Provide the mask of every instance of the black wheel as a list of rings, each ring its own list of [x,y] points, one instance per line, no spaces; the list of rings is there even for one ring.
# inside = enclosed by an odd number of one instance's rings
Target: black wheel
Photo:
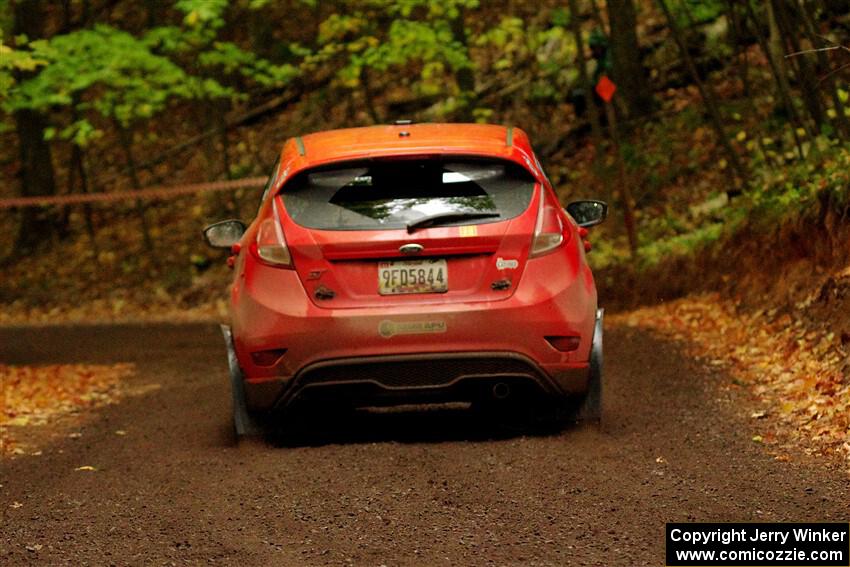
[[[601,422],[602,414],[602,398],[603,388],[602,384],[603,360],[603,323],[604,309],[598,309],[590,357],[588,390],[582,403],[578,415],[579,420]]]

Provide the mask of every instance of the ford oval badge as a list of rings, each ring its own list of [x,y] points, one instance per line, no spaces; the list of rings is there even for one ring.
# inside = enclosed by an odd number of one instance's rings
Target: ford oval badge
[[[422,245],[415,243],[403,244],[399,249],[399,252],[404,255],[417,255],[421,253],[424,249]]]

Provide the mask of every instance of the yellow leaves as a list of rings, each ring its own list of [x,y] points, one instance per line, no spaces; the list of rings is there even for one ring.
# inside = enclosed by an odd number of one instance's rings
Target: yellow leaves
[[[114,264],[116,260],[116,253],[111,251],[101,251],[98,255],[97,262],[101,264]]]
[[[612,317],[628,326],[646,328],[687,343],[688,352],[702,360],[706,366],[727,372],[733,384],[748,387],[765,405],[764,409],[751,413],[750,417],[776,428],[782,436],[796,439],[825,453],[840,453],[850,460],[850,379],[845,377],[848,354],[833,332],[809,326],[792,311],[780,315],[775,311],[740,312],[734,303],[723,299],[717,294],[703,294]],[[771,432],[753,436],[753,442],[764,443]]]
[[[77,412],[86,408],[95,408],[115,402],[119,395],[118,384],[133,372],[133,366],[128,364],[103,365],[65,364],[40,366],[16,366],[0,365],[0,387],[3,393],[3,404],[0,408],[0,436],[3,440],[0,452],[15,454],[23,454],[8,429],[45,424],[59,416]],[[70,433],[69,438],[78,438],[80,433]]]
[[[184,22],[187,26],[192,27],[196,26],[200,20],[200,13],[196,10],[191,10],[184,18]]]
[[[81,466],[74,469],[76,471],[95,471],[97,470],[94,466],[84,465],[86,466]]]

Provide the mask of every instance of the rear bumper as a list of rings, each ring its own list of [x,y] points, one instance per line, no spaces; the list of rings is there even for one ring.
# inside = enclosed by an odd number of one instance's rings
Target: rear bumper
[[[337,397],[386,399],[465,396],[498,378],[514,378],[546,395],[569,396],[583,393],[587,388],[589,360],[596,310],[596,294],[589,268],[566,274],[562,262],[541,258],[530,261],[513,296],[505,300],[422,306],[355,309],[316,308],[306,295],[294,271],[280,271],[280,278],[290,278],[271,289],[262,286],[234,285],[233,337],[236,357],[244,374],[247,403],[253,410],[271,409],[276,403],[287,404],[302,395],[334,391]],[[559,352],[543,337],[573,335],[581,337],[577,351]],[[251,353],[272,349],[287,350],[276,362],[267,366],[256,365]],[[406,384],[397,377],[412,377]],[[376,380],[370,374],[385,376]]]
[[[507,385],[514,394],[560,396],[583,391],[587,385],[588,370],[579,368],[551,376],[526,357],[513,353],[477,352],[473,353],[438,353],[329,360],[313,364],[303,369],[291,380],[279,382],[279,392],[268,398],[255,400],[258,406],[283,408],[301,401],[343,400],[353,405],[376,405],[418,402],[475,401],[489,396],[496,384]]]

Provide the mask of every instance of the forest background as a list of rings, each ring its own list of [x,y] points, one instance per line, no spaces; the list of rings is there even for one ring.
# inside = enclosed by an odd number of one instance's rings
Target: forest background
[[[594,266],[602,305],[620,314],[610,322],[641,327],[685,341],[694,355],[725,369],[767,409],[753,412],[755,421],[771,416],[781,438],[797,437],[811,450],[850,457],[850,91],[850,1],[844,0],[289,0],[0,0],[0,241],[0,325],[139,320],[224,319],[228,271],[223,253],[206,248],[199,236],[204,225],[230,216],[250,221],[279,148],[287,138],[317,130],[409,120],[511,124],[526,130],[563,202],[578,198],[603,198],[611,204],[610,221],[592,233]],[[148,189],[220,181],[231,182],[227,190],[176,193]],[[603,76],[617,85],[610,105],[603,102],[595,90]],[[773,443],[773,432],[752,438]]]
[[[543,2],[458,0],[346,1],[190,0],[135,2],[124,0],[0,0],[0,106],[0,197],[137,191],[146,187],[266,176],[284,139],[315,130],[407,120],[509,123],[527,129],[562,199],[599,196],[610,201],[614,214],[591,255],[611,302],[646,302],[724,283],[732,266],[751,257],[764,272],[765,243],[772,248],[769,261],[782,269],[791,255],[813,259],[816,266],[840,264],[847,254],[846,226],[848,198],[848,89],[850,7],[846,1],[576,0]],[[203,247],[197,234],[206,222],[226,217],[251,218],[260,187],[197,194],[177,198],[129,199],[64,206],[3,207],[1,302],[19,313],[34,315],[89,303],[120,314],[127,305],[193,307],[215,300],[226,277],[220,256]],[[617,84],[610,115],[593,89],[604,74]]]

